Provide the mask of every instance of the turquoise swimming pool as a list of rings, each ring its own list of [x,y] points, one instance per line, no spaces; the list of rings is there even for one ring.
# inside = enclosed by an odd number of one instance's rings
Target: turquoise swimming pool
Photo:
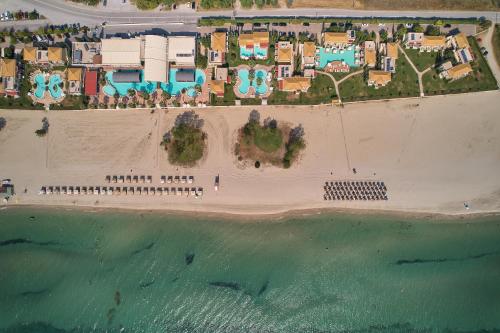
[[[52,97],[56,99],[60,98],[62,95],[62,90],[60,84],[63,82],[61,76],[58,74],[54,74],[49,77],[48,89]],[[43,74],[40,73],[35,76],[34,80],[37,86],[35,90],[34,94],[38,99],[42,99],[46,90],[47,85],[45,81],[45,78]]]
[[[252,81],[252,86],[255,87],[256,93],[258,95],[262,95],[266,93],[268,89],[267,83],[266,81],[267,71],[260,69],[262,70],[256,70],[254,79]],[[238,72],[238,76],[240,80],[240,83],[238,88],[240,93],[247,94],[250,86],[249,74],[249,70],[245,69],[240,69]],[[262,78],[262,85],[257,85],[257,78]]]
[[[154,92],[158,84],[155,82],[144,81],[143,71],[141,69],[140,77],[142,82],[131,82],[117,83],[113,81],[113,72],[115,71],[110,71],[106,73],[105,77],[108,84],[103,87],[104,93],[112,97],[116,92],[121,96],[126,96],[131,88],[132,89],[143,92],[152,93]]]
[[[250,57],[254,56],[258,58],[267,58],[267,49],[260,48],[259,46],[255,45],[253,49],[248,49],[245,47],[240,47],[240,57],[250,58]]]
[[[177,82],[176,78],[176,74],[178,70],[177,68],[173,68],[169,70],[169,74],[168,83],[160,83],[162,89],[167,92],[172,96],[180,94],[183,89],[186,89],[188,96],[193,97],[197,96],[196,95],[195,85],[203,85],[206,79],[204,71],[196,68],[195,74],[194,81],[182,82]]]
[[[354,48],[342,50],[337,50],[337,54],[332,51],[327,52],[325,48],[321,47],[319,49],[319,68],[323,68],[330,62],[338,60],[343,61],[351,67],[355,67],[359,66],[355,61],[355,52]]]

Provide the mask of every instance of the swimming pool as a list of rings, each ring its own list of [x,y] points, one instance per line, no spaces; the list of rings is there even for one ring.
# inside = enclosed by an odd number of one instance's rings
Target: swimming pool
[[[62,95],[62,90],[60,84],[63,82],[61,76],[58,74],[54,74],[49,77],[48,91],[49,90],[51,96],[56,99],[60,98]],[[38,99],[42,99],[46,90],[47,84],[46,86],[45,77],[43,74],[40,73],[35,76],[34,80],[37,86],[35,90],[34,94]]]
[[[195,81],[185,82],[176,82],[176,74],[178,70],[177,68],[171,68],[169,71],[168,83],[161,83],[161,88],[172,96],[180,94],[183,89],[186,89],[188,96],[193,97],[197,96],[196,95],[195,85],[203,85],[205,81],[205,73],[201,69],[196,69],[195,74]]]
[[[256,70],[254,79],[252,81],[252,86],[256,89],[256,94],[261,95],[265,94],[268,89],[266,79],[267,71],[260,69],[262,70]],[[238,72],[238,76],[240,80],[239,86],[238,88],[240,93],[247,94],[250,86],[249,74],[249,70],[245,69],[239,69]],[[262,85],[257,85],[257,78],[262,78]]]
[[[360,66],[355,62],[355,52],[354,48],[342,50],[336,50],[337,54],[332,51],[327,52],[325,48],[321,47],[319,49],[319,68],[323,68],[330,62],[338,60],[343,61],[351,67],[356,67]]]
[[[108,84],[104,86],[103,90],[107,95],[112,96],[117,92],[121,96],[126,96],[131,88],[138,91],[146,92],[150,94],[154,92],[157,86],[157,82],[144,81],[143,71],[141,69],[140,74],[141,82],[123,82],[117,83],[113,81],[113,72],[115,71],[110,71],[106,73],[105,77]]]
[[[244,57],[249,58],[253,56],[255,56],[257,58],[267,58],[267,49],[260,48],[259,46],[255,45],[253,49],[248,49],[245,47],[240,47],[240,57]]]

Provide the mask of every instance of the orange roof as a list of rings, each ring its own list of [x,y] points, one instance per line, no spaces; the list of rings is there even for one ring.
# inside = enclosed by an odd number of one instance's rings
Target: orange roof
[[[370,70],[369,72],[369,76],[368,81],[371,82],[375,83],[377,85],[384,85],[391,81],[391,73],[389,72],[377,70]]]
[[[289,45],[286,47],[278,47],[278,55],[277,59],[279,63],[291,63],[292,61],[292,47],[293,46]]]
[[[49,47],[48,50],[48,60],[51,62],[59,62],[63,61],[63,49],[59,47]]]
[[[222,80],[211,80],[210,83],[210,91],[218,95],[220,94],[224,94],[224,81]]]
[[[457,79],[467,75],[471,72],[473,71],[471,65],[468,63],[464,64],[460,64],[453,67],[448,70],[448,74],[449,78],[453,79]]]
[[[37,49],[36,47],[25,47],[23,51],[23,60],[27,61],[34,62],[36,61],[36,57]]]
[[[365,49],[365,63],[366,65],[375,66],[376,64],[376,50],[372,49]]]
[[[467,38],[463,32],[460,33],[454,36],[456,42],[459,48],[469,48],[470,46],[468,42]]]
[[[260,32],[244,33],[239,35],[239,45],[242,46],[247,47],[251,45],[253,47],[254,44],[269,44],[269,34],[266,30],[265,32]]]
[[[0,59],[0,77],[15,77],[16,75],[16,60],[14,59],[8,59],[2,58],[4,59]]]
[[[316,50],[316,46],[314,42],[304,42],[303,51],[303,56],[306,57],[314,57],[315,55]]]
[[[387,56],[392,58],[397,59],[398,57],[398,47],[397,43],[387,43]]]
[[[279,85],[281,90],[286,91],[306,91],[310,88],[311,84],[311,82],[310,78],[300,77],[288,77],[290,78],[285,78],[279,81]]]
[[[446,44],[446,40],[445,36],[424,36],[422,42],[422,46],[427,47],[444,47]]]
[[[215,51],[222,52],[226,52],[227,38],[227,36],[225,32],[215,32],[211,34],[211,49]]]
[[[71,67],[67,68],[67,80],[70,81],[81,81],[82,77],[82,68],[74,67]]]
[[[324,44],[347,44],[348,42],[348,38],[346,33],[344,32],[325,32],[324,35]]]

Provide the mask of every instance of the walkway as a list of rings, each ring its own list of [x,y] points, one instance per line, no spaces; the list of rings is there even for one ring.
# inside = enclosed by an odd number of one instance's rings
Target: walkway
[[[417,74],[418,76],[419,85],[420,95],[422,97],[424,97],[423,79],[423,75],[433,67],[431,66],[422,71],[421,73],[413,63],[399,43],[398,42],[398,47],[412,67]]]
[[[340,94],[339,90],[339,86],[342,82],[355,75],[359,74],[363,72],[362,68],[361,70],[356,71],[351,73],[339,80],[336,80],[332,74],[324,71],[316,70],[316,72],[327,76],[333,81],[338,99],[338,103],[340,104],[342,103]]]

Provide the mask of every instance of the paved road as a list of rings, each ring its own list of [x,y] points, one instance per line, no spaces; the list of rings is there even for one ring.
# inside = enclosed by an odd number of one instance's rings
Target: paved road
[[[198,12],[184,8],[174,11],[131,11],[129,5],[122,10],[115,8],[97,8],[89,7],[59,0],[2,0],[0,4],[0,10],[13,10],[17,9],[30,10],[35,8],[52,22],[56,24],[77,22],[91,26],[102,23],[104,21],[111,23],[132,23],[136,24],[147,23],[165,24],[169,22],[180,22],[195,23],[198,18],[204,16],[233,16],[240,17],[263,16],[302,16],[365,17],[369,16],[388,17],[432,17],[436,16],[453,18],[474,17],[483,16],[496,22],[496,18],[500,12],[446,11],[384,11],[362,10],[330,9],[312,9],[302,8],[290,9],[286,8],[258,10],[242,10],[234,11],[230,10],[203,12]]]
[[[486,55],[486,59],[490,66],[495,77],[497,81],[497,84],[500,88],[500,64],[497,63],[494,53],[493,49],[492,40],[494,29],[494,25],[486,31],[476,37],[481,37],[482,41],[481,40],[480,46],[486,47],[488,54]]]

